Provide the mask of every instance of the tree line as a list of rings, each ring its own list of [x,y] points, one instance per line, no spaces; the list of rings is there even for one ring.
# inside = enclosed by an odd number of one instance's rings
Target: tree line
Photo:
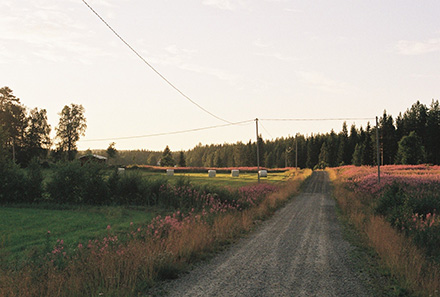
[[[7,86],[0,89],[0,161],[11,160],[25,167],[32,159],[57,161],[75,159],[78,152],[76,144],[87,128],[83,105],[65,105],[60,114],[59,125],[55,127],[56,139],[50,139],[51,126],[47,123],[47,113],[45,109],[27,109]],[[354,165],[377,165],[377,143],[375,123],[369,123],[364,127],[348,126],[345,121],[339,134],[333,131],[325,134],[298,135],[268,140],[258,139],[260,165],[269,168],[281,167],[322,168],[327,166]],[[432,100],[430,107],[418,101],[405,111],[394,118],[385,111],[378,121],[380,164],[418,164],[423,163],[440,164],[440,106],[438,100]],[[225,144],[198,145],[187,151],[172,152],[167,146],[163,152],[146,150],[126,151],[117,151],[113,142],[107,149],[93,152],[110,157],[113,164],[118,165],[144,164],[148,165],[206,167],[251,167],[257,165],[257,146],[255,141],[233,143]]]
[[[75,104],[67,105],[61,110],[59,124],[55,127],[56,137],[54,140],[50,138],[51,127],[48,123],[46,110],[37,108],[31,109],[24,106],[9,87],[2,87],[0,90],[0,162],[11,161],[26,167],[33,158],[42,161],[47,160],[49,157],[53,160],[71,160],[75,159],[77,152],[77,148],[76,144],[80,137],[85,134],[86,124],[85,111],[83,106]],[[55,149],[50,148],[55,144]]]
[[[320,168],[328,166],[333,167],[343,165],[377,165],[377,142],[376,123],[369,123],[364,127],[357,127],[353,124],[349,129],[345,121],[339,133],[331,132],[324,134],[314,134],[307,136],[299,134],[295,136],[278,138],[274,140],[265,140],[258,138],[259,146],[260,165],[268,168],[283,167]],[[385,111],[378,120],[379,150],[380,161],[381,165],[394,164],[418,164],[423,163],[440,164],[440,106],[438,100],[432,100],[430,107],[418,101],[404,112],[399,114],[395,119]],[[246,143],[238,142],[234,144],[208,145],[203,146],[200,144],[185,153],[187,166],[223,167],[255,166],[257,162],[256,142],[250,141]]]

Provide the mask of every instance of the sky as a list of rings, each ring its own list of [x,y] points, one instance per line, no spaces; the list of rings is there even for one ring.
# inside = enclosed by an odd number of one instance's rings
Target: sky
[[[149,64],[187,97],[182,96],[127,47],[81,0],[1,0],[0,5],[0,87],[8,86],[26,107],[46,109],[53,136],[62,108],[73,103],[83,105],[87,122],[86,133],[77,144],[79,149],[106,149],[113,140],[119,150],[132,149],[163,150],[167,144],[172,151],[187,150],[199,144],[217,144],[254,141],[256,136],[255,118],[259,119],[259,131],[266,140],[300,133],[306,135],[341,130],[342,121],[270,121],[270,119],[321,119],[348,118],[347,125],[367,126],[367,117],[373,125],[377,116],[381,116],[385,110],[395,118],[418,100],[429,106],[432,100],[440,100],[440,0],[373,0],[369,1],[337,0],[330,1],[268,0],[85,0]],[[215,128],[180,134],[156,136],[150,135],[205,128]],[[229,127],[225,124],[249,121]],[[193,104],[189,98],[205,110]]]

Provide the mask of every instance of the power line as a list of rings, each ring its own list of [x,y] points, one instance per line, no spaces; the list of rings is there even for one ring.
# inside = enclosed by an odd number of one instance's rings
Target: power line
[[[169,85],[185,98],[200,109],[215,118],[222,121],[227,123],[232,124],[232,122],[226,120],[212,113],[204,108],[194,101],[173,84],[166,78],[148,62],[127,42],[100,16],[85,0],[82,0],[83,3],[102,21],[120,40],[137,56],[148,66],[161,78]]]
[[[342,121],[342,120],[346,121],[357,120],[371,120],[375,118],[292,118],[290,119],[259,119],[262,121]]]
[[[180,134],[198,131],[211,129],[224,127],[228,126],[239,125],[246,123],[248,123],[253,121],[255,120],[248,120],[244,121],[233,123],[226,124],[207,127],[197,128],[192,129],[184,130],[169,132],[152,134],[133,136],[122,137],[110,138],[96,139],[92,139],[80,140],[80,142],[89,142],[102,141],[123,140],[130,139],[143,138],[160,136],[171,135]]]
[[[273,137],[261,122],[260,123],[261,126],[272,139]]]

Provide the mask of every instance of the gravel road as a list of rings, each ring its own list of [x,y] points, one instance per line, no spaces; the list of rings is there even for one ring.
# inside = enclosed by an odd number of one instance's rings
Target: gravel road
[[[365,277],[357,273],[349,256],[351,247],[342,237],[341,230],[335,214],[335,203],[329,193],[329,180],[326,172],[319,171],[313,173],[302,194],[293,199],[287,206],[280,210],[269,220],[265,222],[253,233],[207,263],[203,263],[189,273],[182,276],[178,279],[165,284],[165,290],[169,296],[355,296],[371,296],[365,283]]]

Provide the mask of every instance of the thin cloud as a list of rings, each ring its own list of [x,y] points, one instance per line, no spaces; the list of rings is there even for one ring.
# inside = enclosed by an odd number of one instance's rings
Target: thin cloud
[[[300,78],[302,82],[314,88],[321,89],[321,90],[333,93],[341,93],[345,92],[349,89],[352,89],[348,83],[342,81],[338,81],[327,77],[321,73],[316,72],[298,71],[297,74]]]
[[[429,53],[436,52],[440,51],[440,38],[433,38],[435,39],[430,39],[426,41],[414,41],[402,40],[398,41],[397,45],[396,46],[397,52],[402,55],[421,55]]]
[[[18,62],[29,61],[39,61],[43,60],[53,62],[72,60],[87,64],[91,57],[102,56],[108,56],[109,54],[98,48],[88,45],[84,40],[94,33],[89,31],[83,25],[64,9],[52,1],[39,1],[37,2],[30,2],[26,5],[16,6],[12,9],[9,4],[3,5],[0,15],[0,42],[4,44],[14,44],[14,46],[9,47],[3,52],[2,56],[7,56]],[[106,6],[105,1],[100,0],[100,3]],[[22,45],[17,52],[16,47],[20,44]]]
[[[304,11],[299,9],[287,8],[285,8],[284,11],[294,13],[304,13]]]
[[[179,48],[177,45],[173,44],[166,47],[164,52],[157,54],[152,54],[146,50],[142,50],[142,53],[146,55],[150,61],[154,64],[166,65],[170,65],[178,68],[184,70],[207,75],[215,77],[221,80],[227,81],[232,84],[235,85],[239,83],[241,79],[240,75],[233,74],[220,69],[201,66],[195,63],[191,62],[195,56],[199,51],[192,49]],[[143,41],[140,41],[139,44],[143,44]]]
[[[303,59],[300,59],[289,56],[284,55],[278,52],[274,52],[272,53],[257,53],[254,55],[260,56],[272,58],[274,58],[281,61],[290,62],[296,62],[301,60]]]
[[[247,1],[243,0],[202,0],[202,4],[205,5],[217,8],[223,10],[235,11],[236,10],[240,8],[245,8],[248,6]]]
[[[256,40],[255,40],[253,44],[258,47],[261,48],[266,48],[274,46],[270,43],[268,43],[263,41],[259,38]]]

